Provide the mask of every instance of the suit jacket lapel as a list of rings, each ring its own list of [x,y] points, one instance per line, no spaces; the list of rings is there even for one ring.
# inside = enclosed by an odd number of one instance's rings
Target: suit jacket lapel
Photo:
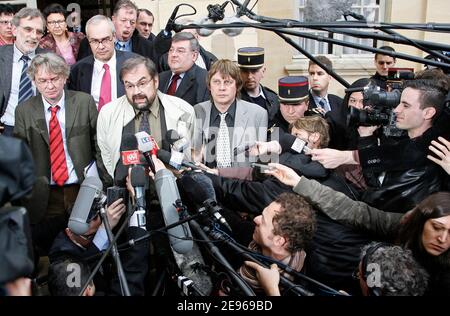
[[[45,111],[44,106],[42,101],[42,97],[35,97],[37,101],[32,103],[30,113],[35,119],[36,124],[38,129],[40,133],[47,145],[49,145],[49,133],[47,124],[45,118]]]
[[[176,92],[175,96],[182,98],[192,87],[195,80],[194,71],[196,66],[194,66],[187,72],[186,72]]]
[[[93,73],[94,63],[94,59],[92,55],[91,55],[89,60],[85,63],[84,63],[79,79],[78,79],[80,83],[80,89],[81,91],[85,91],[90,94],[91,90],[91,86]]]
[[[70,91],[65,90],[65,112],[66,134],[66,140],[70,138],[71,132],[75,122],[79,107],[85,105],[78,104],[73,99],[76,97],[69,92]]]
[[[1,60],[2,58],[1,65],[4,65],[3,69],[1,69],[2,73],[2,76],[6,76],[4,78],[5,82],[10,83],[12,82],[13,60],[13,56],[14,52],[13,45],[12,45],[8,47],[8,49],[7,53],[0,56]],[[9,99],[11,89],[8,89],[4,95],[5,109]]]
[[[244,130],[246,129],[248,121],[248,110],[244,103],[243,105],[242,100],[236,99],[236,110],[234,126],[233,141],[233,146],[231,147],[235,148],[237,147],[241,144],[244,134]]]
[[[124,53],[121,51],[117,51],[116,49],[116,77],[117,93],[117,97],[120,97],[124,95],[125,93],[124,85],[122,83],[120,79],[120,71],[125,58],[124,57]],[[133,51],[135,46],[133,43]]]

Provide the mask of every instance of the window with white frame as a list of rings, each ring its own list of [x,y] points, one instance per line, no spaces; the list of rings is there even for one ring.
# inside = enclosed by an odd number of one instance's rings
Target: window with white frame
[[[337,56],[350,55],[357,55],[372,54],[366,51],[325,42],[312,39],[308,39],[300,37],[298,42],[301,47],[313,55],[333,55]],[[385,3],[384,5],[385,0],[354,0],[350,10],[365,17],[368,22],[383,22]],[[318,30],[306,29],[300,29],[301,32],[313,34],[362,45],[373,47],[379,46],[376,39],[366,39],[354,37],[347,35]],[[297,0],[298,21],[304,22],[306,9],[309,1],[316,1],[314,0]],[[367,28],[365,29],[355,29],[360,31],[377,33],[377,30]],[[346,21],[342,15],[337,21]],[[351,17],[347,17],[347,20],[356,20]]]

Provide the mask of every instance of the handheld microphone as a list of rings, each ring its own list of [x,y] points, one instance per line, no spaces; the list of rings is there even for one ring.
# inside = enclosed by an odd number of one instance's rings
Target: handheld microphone
[[[99,178],[95,177],[87,177],[82,183],[74,205],[68,222],[68,226],[71,231],[78,235],[83,235],[87,232],[89,228],[89,224],[87,221],[95,198],[102,194],[103,185]]]
[[[132,166],[130,178],[131,184],[135,190],[135,194],[137,209],[133,215],[130,219],[130,226],[136,226],[146,230],[146,212],[145,191],[146,181],[145,168],[142,166],[138,165],[133,167]]]
[[[168,169],[160,169],[155,176],[155,181],[156,191],[159,199],[164,220],[166,226],[170,225],[179,221],[180,219],[175,206],[175,201],[179,200],[180,198],[179,192],[176,183],[175,176]],[[185,254],[191,251],[193,247],[193,242],[188,223],[184,223],[184,224],[176,226],[168,230],[170,244],[175,251],[180,254]]]
[[[166,164],[168,164],[177,169],[179,169],[179,165],[196,170],[208,171],[204,168],[196,165],[192,162],[187,161],[183,159],[179,164],[173,161],[172,158],[171,153],[165,150],[160,149],[157,154],[157,156],[160,160]]]
[[[138,148],[138,144],[137,140],[135,136],[131,134],[124,134],[122,136],[121,149],[120,147],[121,152],[121,156],[122,164],[126,166],[129,165],[136,165],[140,163],[140,157]]]
[[[220,212],[223,209],[217,204],[216,197],[214,187],[211,179],[206,175],[202,173],[195,172],[188,175],[184,175],[180,180],[182,186],[184,190],[192,199],[197,205],[203,205],[212,216],[217,220],[231,232],[233,231],[230,226]]]
[[[153,173],[155,173],[155,166],[152,160],[151,155],[156,155],[158,150],[157,145],[155,141],[149,134],[144,131],[142,131],[135,134],[135,135],[137,142],[139,151],[142,152],[149,166]]]

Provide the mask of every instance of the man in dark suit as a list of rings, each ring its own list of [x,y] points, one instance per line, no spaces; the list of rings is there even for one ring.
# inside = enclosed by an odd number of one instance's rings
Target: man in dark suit
[[[156,36],[151,32],[152,30],[153,25],[154,21],[154,16],[152,12],[147,9],[138,9],[138,14],[137,19],[136,28],[140,35],[149,41],[152,42],[155,40]]]
[[[112,180],[105,170],[97,143],[96,134],[97,112],[93,98],[89,94],[64,90],[64,86],[69,74],[69,67],[61,57],[51,53],[37,55],[31,62],[28,73],[41,95],[33,97],[19,105],[16,109],[16,124],[14,128],[14,136],[23,139],[30,147],[34,159],[36,178],[46,178],[48,185],[38,181],[35,186],[42,186],[38,188],[34,187],[35,192],[42,192],[39,201],[38,205],[32,205],[30,212],[41,212],[32,216],[36,220],[33,233],[35,244],[46,252],[57,233],[66,227],[68,210],[74,202],[78,193],[79,185],[84,179],[84,169],[95,162],[100,177],[105,187],[111,184]]]
[[[330,125],[330,131],[331,141],[329,147],[332,148],[340,148],[344,145],[339,143],[339,134],[345,130],[346,122],[347,110],[343,103],[342,98],[327,92],[332,78],[326,71],[310,59],[308,68],[309,78],[309,83],[311,88],[310,95],[309,109],[316,111],[323,115],[327,120]],[[316,56],[316,59],[324,65],[330,70],[332,69],[332,62],[326,56]]]
[[[198,58],[199,44],[197,40],[191,33],[185,32],[181,32],[173,35],[171,47],[168,54],[168,61],[170,70],[160,73],[159,90],[166,94],[173,95],[182,99],[189,103],[193,106],[209,99],[209,92],[206,83],[207,71],[199,67],[195,64],[195,60]]]
[[[137,10],[138,10],[135,4],[129,0],[121,0],[117,2],[113,12],[112,20],[115,30],[114,45],[117,50],[132,52],[148,58],[157,63],[157,58],[155,55],[153,47],[153,43],[140,36],[138,31],[136,30]],[[83,58],[92,54],[93,50],[88,44],[88,39],[85,38],[81,43],[78,56],[78,60]]]
[[[210,52],[200,45],[199,46],[199,52],[197,60],[195,61],[196,65],[208,71],[211,67],[214,62],[218,60],[216,56]],[[160,55],[159,59],[158,57],[159,62],[158,67],[160,72],[170,70],[168,63],[168,57],[167,48],[164,52],[162,44],[160,44],[161,40],[159,40],[157,45],[155,45],[155,49],[157,49]],[[183,32],[190,32],[200,43],[200,36],[197,29],[184,29]],[[190,24],[195,22],[190,19],[179,19],[176,24]],[[157,37],[160,37],[159,33]]]
[[[92,95],[97,105],[98,111],[106,104],[124,95],[125,91],[123,84],[120,79],[119,72],[124,61],[129,58],[136,55],[129,52],[116,51],[114,47],[114,29],[110,19],[101,15],[97,15],[88,20],[86,26],[87,38],[94,54],[87,57],[79,61],[72,67],[69,79],[68,89],[85,92]]]
[[[12,21],[13,25],[13,33],[16,39],[14,44],[0,46],[0,70],[1,74],[0,79],[0,132],[7,136],[12,136],[15,122],[15,117],[14,113],[17,105],[22,102],[33,96],[36,92],[29,79],[26,74],[26,70],[32,58],[37,54],[44,51],[37,47],[44,32],[45,26],[45,20],[40,11],[36,9],[26,8],[22,8],[14,17]]]
[[[264,49],[259,47],[246,47],[238,49],[238,66],[240,67],[243,84],[243,88],[241,90],[241,98],[246,101],[257,104],[268,111],[269,125],[267,126],[271,126],[275,123],[274,120],[275,116],[279,110],[279,102],[277,94],[268,88],[263,86],[260,82],[264,78],[264,74],[266,70],[264,63]]]

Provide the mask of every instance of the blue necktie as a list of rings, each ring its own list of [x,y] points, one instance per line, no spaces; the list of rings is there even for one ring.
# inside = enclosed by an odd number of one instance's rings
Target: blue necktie
[[[33,96],[32,84],[30,79],[27,74],[28,65],[29,57],[25,55],[23,55],[20,60],[24,61],[23,62],[23,66],[21,74],[19,87],[18,104],[19,104],[27,100],[31,97]]]
[[[330,106],[329,106],[327,101],[325,100],[327,99],[321,99],[319,102],[320,107],[324,109],[327,112],[331,110]]]

